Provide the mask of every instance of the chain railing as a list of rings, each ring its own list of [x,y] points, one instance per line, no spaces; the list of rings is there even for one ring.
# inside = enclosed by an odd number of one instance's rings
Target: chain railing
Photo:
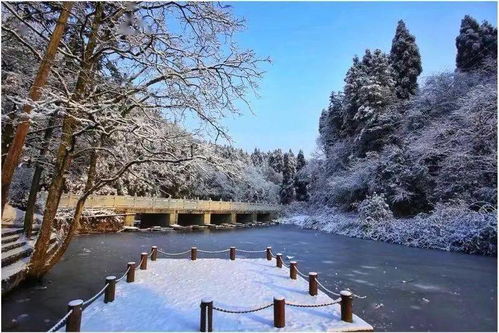
[[[159,252],[167,256],[176,256],[188,254],[190,251],[190,260],[197,260],[197,252],[209,254],[219,254],[229,252],[229,256],[230,260],[236,260],[236,251],[243,253],[265,253],[267,261],[276,258],[276,265],[279,269],[283,266],[289,269],[290,273],[290,278],[296,279],[296,273],[304,278],[308,278],[305,274],[298,270],[296,261],[289,261],[289,267],[285,264],[281,253],[274,254],[271,247],[268,247],[264,250],[254,250],[236,249],[235,247],[219,250],[201,250],[194,247],[183,252],[171,253],[166,252],[153,245],[150,253],[142,252],[139,263],[129,262],[125,271],[117,280],[115,276],[110,276],[106,277],[106,282],[103,288],[97,293],[86,301],[76,300],[69,302],[68,306],[69,310],[48,332],[54,332],[66,325],[66,331],[80,331],[80,325],[82,312],[102,295],[104,295],[104,303],[113,302],[115,297],[115,285],[126,277],[127,283],[134,282],[136,269],[147,270],[147,260],[156,261]],[[313,308],[329,306],[336,304],[341,303],[341,317],[343,321],[352,322],[352,298],[358,298],[363,299],[367,296],[359,296],[354,294],[347,290],[337,293],[325,287],[317,278],[317,273],[311,272],[308,277],[309,285],[309,294],[313,296],[317,295],[318,287],[321,287],[324,292],[328,294],[341,297],[331,302],[319,304],[300,304],[292,302],[287,302],[282,298],[275,298],[273,303],[267,304],[254,308],[246,310],[235,310],[214,306],[212,301],[201,301],[201,331],[211,331],[213,310],[226,313],[235,314],[243,314],[257,312],[274,306],[274,326],[278,328],[284,327],[284,313],[286,305],[293,307],[304,308]]]

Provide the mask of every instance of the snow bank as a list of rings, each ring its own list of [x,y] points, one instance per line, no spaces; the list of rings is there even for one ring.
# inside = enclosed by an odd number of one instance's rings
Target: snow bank
[[[314,229],[358,238],[377,240],[392,243],[400,244],[413,247],[438,249],[448,251],[457,251],[471,254],[492,255],[497,255],[497,219],[496,212],[478,212],[460,207],[440,206],[431,214],[421,214],[413,218],[397,219],[393,218],[379,221],[372,219],[363,220],[357,214],[346,214],[332,208],[322,207],[306,207],[302,206],[289,207],[285,217],[280,219],[280,223],[294,224],[304,228]]]
[[[273,302],[273,296],[283,296],[288,302],[307,304],[318,304],[331,302],[331,298],[320,291],[318,296],[308,296],[308,282],[301,278],[290,280],[288,269],[275,267],[275,261],[268,261],[264,259],[242,259],[238,258],[234,261],[223,259],[201,259],[194,261],[186,259],[159,259],[155,262],[148,262],[148,269],[144,271],[137,270],[135,283],[119,282],[116,288],[116,299],[113,303],[104,304],[101,298],[88,307],[83,314],[81,331],[199,331],[200,311],[200,299],[211,298],[214,302],[214,306],[234,310],[244,310],[256,308]],[[353,323],[340,321],[340,305],[315,308],[298,308],[286,306],[286,327],[282,329],[273,328],[273,307],[258,312],[246,314],[230,314],[217,311],[213,313],[213,331],[315,331],[338,330],[345,331],[372,330],[371,326],[355,315]]]

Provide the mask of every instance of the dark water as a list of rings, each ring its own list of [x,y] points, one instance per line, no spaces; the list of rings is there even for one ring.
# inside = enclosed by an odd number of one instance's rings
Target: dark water
[[[157,245],[166,251],[180,251],[196,246],[201,249],[214,250],[235,246],[242,249],[263,249],[267,246],[296,258],[300,271],[318,271],[320,280],[330,289],[339,290],[348,287],[356,293],[368,297],[362,300],[354,299],[354,312],[373,325],[376,331],[497,331],[497,259],[493,258],[430,250],[418,249],[300,229],[293,226],[276,226],[274,227],[225,231],[180,233],[126,233],[80,236],[75,239],[64,258],[46,277],[42,284],[34,285],[25,285],[2,298],[2,331],[37,331],[49,329],[66,311],[66,305],[69,300],[78,298],[87,299],[103,286],[105,276],[124,271],[127,261],[138,259],[140,252],[149,250],[152,245]],[[18,324],[11,323],[14,318]]]

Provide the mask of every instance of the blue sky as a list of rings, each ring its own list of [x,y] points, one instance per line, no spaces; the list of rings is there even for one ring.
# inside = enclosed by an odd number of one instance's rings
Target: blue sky
[[[247,29],[236,37],[240,46],[254,49],[259,56],[270,56],[273,64],[262,67],[266,72],[264,79],[260,82],[259,97],[250,97],[254,115],[246,110],[245,115],[226,119],[225,123],[233,140],[234,145],[250,152],[256,147],[265,150],[280,148],[296,152],[302,148],[308,157],[315,150],[318,131],[318,120],[322,109],[327,106],[330,91],[342,89],[344,76],[355,54],[362,55],[366,48],[379,48],[388,53],[398,19],[403,19],[416,40],[422,57],[423,76],[454,69],[455,57],[455,38],[458,33],[461,19],[468,13],[480,21],[487,20],[497,27],[497,11],[495,2],[299,2],[231,2],[235,16],[246,18]]]

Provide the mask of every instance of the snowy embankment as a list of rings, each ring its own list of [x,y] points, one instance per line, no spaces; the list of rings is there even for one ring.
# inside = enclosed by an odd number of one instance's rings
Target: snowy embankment
[[[435,249],[493,256],[497,255],[497,217],[496,212],[479,212],[457,208],[447,207],[435,210],[432,214],[421,214],[413,218],[397,219],[393,218],[380,221],[372,219],[362,220],[357,214],[345,214],[331,208],[308,207],[295,205],[289,207],[285,215],[279,222],[286,224],[293,224],[303,228],[312,229],[353,237],[381,241],[414,247]]]
[[[289,279],[289,269],[275,267],[275,261],[268,261],[264,259],[242,259],[238,258],[234,261],[223,259],[200,259],[193,261],[186,259],[160,259],[149,263],[146,271],[137,270],[134,283],[119,282],[116,287],[116,298],[114,302],[105,304],[100,299],[88,307],[83,313],[81,331],[199,331],[200,319],[200,303],[202,299],[211,298],[214,306],[231,310],[245,310],[257,308],[273,302],[273,297],[284,297],[287,302],[306,304],[315,304],[330,303],[332,299],[320,291],[317,296],[309,296],[308,291],[308,282],[299,277],[295,280]],[[340,321],[340,304],[330,306],[311,308],[302,308],[286,306],[286,326],[282,329],[273,328],[273,307],[256,312],[243,314],[235,314],[213,311],[213,331],[324,331],[328,330],[345,331],[372,330],[371,326],[354,314],[353,323]],[[355,299],[352,306],[355,311]]]

